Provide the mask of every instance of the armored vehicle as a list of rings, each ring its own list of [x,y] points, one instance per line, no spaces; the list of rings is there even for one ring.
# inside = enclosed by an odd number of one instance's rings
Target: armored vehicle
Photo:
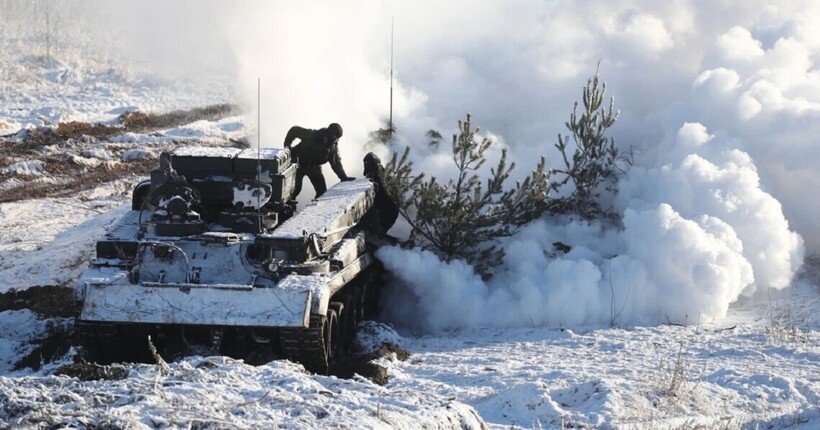
[[[376,311],[381,266],[372,254],[374,239],[381,236],[395,220],[394,206],[380,186],[378,158],[369,153],[365,158],[365,178],[339,183],[298,211],[290,199],[296,168],[287,149],[249,149],[202,147],[181,147],[161,155],[158,168],[134,189],[131,207],[96,244],[96,257],[78,281],[75,294],[81,311],[75,322],[78,338],[89,358],[99,362],[151,360],[155,353],[170,358],[183,354],[223,354],[258,363],[282,356],[302,363],[310,370],[323,373],[349,344],[356,324]]]

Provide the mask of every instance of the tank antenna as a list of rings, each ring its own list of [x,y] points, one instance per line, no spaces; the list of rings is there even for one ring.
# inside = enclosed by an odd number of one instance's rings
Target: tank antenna
[[[257,179],[257,183],[261,183],[261,77],[257,77],[257,82]],[[257,210],[259,218],[259,222],[261,223],[261,206],[260,208],[261,196],[258,190],[257,193]]]
[[[391,140],[393,136],[393,70],[394,44],[394,17],[391,17],[391,46],[390,69],[390,96],[389,119],[389,124],[388,135]]]

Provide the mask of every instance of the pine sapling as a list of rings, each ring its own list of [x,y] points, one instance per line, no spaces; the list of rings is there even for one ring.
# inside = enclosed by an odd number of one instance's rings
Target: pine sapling
[[[517,182],[512,188],[504,185],[516,163],[507,163],[507,153],[504,149],[496,166],[490,169],[489,178],[483,183],[479,174],[487,159],[486,154],[493,142],[488,138],[478,139],[479,128],[473,129],[469,113],[465,121],[459,121],[459,132],[452,137],[452,159],[458,174],[444,185],[433,176],[425,180],[423,175],[412,176],[412,162],[408,161],[408,148],[399,160],[395,154],[386,167],[386,189],[396,200],[400,212],[411,226],[410,244],[434,251],[446,260],[459,259],[469,262],[482,276],[489,276],[490,269],[501,262],[504,254],[496,239],[513,234],[523,225],[532,221],[545,211],[549,190],[549,173],[542,158],[534,171],[522,182]]]
[[[570,192],[552,200],[549,209],[553,214],[577,214],[586,219],[599,218],[611,215],[601,207],[599,198],[602,191],[615,192],[614,184],[616,180],[618,152],[613,139],[606,136],[607,130],[613,126],[620,113],[614,109],[614,97],[610,99],[608,108],[603,105],[606,89],[606,83],[599,80],[599,73],[597,69],[594,77],[589,79],[583,90],[583,112],[579,114],[577,101],[573,107],[569,122],[565,123],[572,137],[559,134],[556,147],[561,153],[564,167],[553,171],[564,177],[551,183],[551,188],[556,191],[563,191],[567,185],[571,185]]]

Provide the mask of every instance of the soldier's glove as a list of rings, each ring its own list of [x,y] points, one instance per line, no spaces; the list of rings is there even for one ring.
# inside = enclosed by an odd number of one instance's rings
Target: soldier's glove
[[[353,177],[347,176],[349,177],[342,178],[341,181],[352,181],[356,179],[357,178]]]

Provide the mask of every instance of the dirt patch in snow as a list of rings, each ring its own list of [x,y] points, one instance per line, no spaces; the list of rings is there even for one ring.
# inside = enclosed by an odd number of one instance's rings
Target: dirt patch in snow
[[[96,139],[106,139],[126,132],[123,128],[114,126],[109,126],[101,124],[93,124],[85,122],[71,121],[72,122],[59,123],[56,128],[45,127],[41,127],[24,131],[22,137],[22,141],[25,146],[33,147],[54,145],[64,143],[70,139],[79,139],[85,137],[90,137]]]
[[[146,113],[136,111],[123,113],[119,118],[124,129],[129,132],[143,132],[166,128],[174,127],[201,120],[213,121],[238,113],[238,106],[229,104],[217,104],[194,109],[174,111],[162,114]]]
[[[58,161],[54,167],[50,162],[46,164],[46,171],[58,173],[58,177],[54,177],[54,181],[32,182],[25,182],[19,185],[5,189],[0,189],[0,203],[39,198],[72,196],[79,192],[98,187],[102,184],[124,178],[131,175],[146,176],[156,167],[156,160],[144,159],[123,163],[104,163],[94,167],[75,165]]]
[[[401,347],[394,343],[390,342],[385,342],[375,351],[371,353],[366,355],[370,360],[374,360],[383,357],[391,357],[394,353],[397,360],[401,361],[405,361],[409,359],[410,353]]]
[[[118,117],[120,125],[110,125],[75,121],[58,123],[57,127],[42,127],[22,131],[15,136],[20,138],[22,146],[31,148],[36,147],[63,144],[71,140],[92,141],[109,138],[131,132],[142,133],[178,126],[201,120],[216,120],[238,113],[238,106],[230,104],[218,104],[197,108],[161,113],[145,113],[137,111],[126,112]]]
[[[64,356],[69,350],[71,346],[72,325],[71,320],[77,313],[77,309],[73,296],[73,288],[61,286],[35,286],[24,290],[13,290],[0,294],[0,312],[12,310],[28,309],[36,313],[43,319],[47,319],[47,327],[43,337],[33,339],[29,342],[35,347],[29,353],[19,359],[13,366],[13,370],[19,370],[27,368],[38,370],[44,365]]]
[[[28,309],[38,314],[43,318],[70,318],[75,316],[77,312],[77,308],[73,296],[74,292],[73,288],[62,286],[55,286],[34,286],[23,290],[19,290],[12,289],[7,292],[0,294],[0,312],[10,310]]]
[[[101,365],[94,363],[87,363],[81,362],[63,366],[54,371],[54,375],[63,375],[76,378],[83,381],[104,380],[121,380],[126,378],[128,373],[127,369],[120,365]]]
[[[44,127],[24,130],[0,140],[0,203],[37,198],[71,196],[78,192],[93,188],[105,183],[131,176],[147,176],[156,165],[155,154],[178,145],[195,143],[193,139],[181,140],[170,138],[159,142],[153,150],[140,157],[123,156],[134,147],[126,143],[99,143],[126,133],[148,133],[201,120],[216,120],[239,112],[236,105],[220,104],[185,110],[162,113],[127,112],[119,117],[120,124],[113,125],[72,121],[59,124],[55,127]],[[42,172],[35,177],[25,175],[13,169],[3,169],[13,164],[37,159],[42,166]],[[208,145],[234,145],[238,142],[208,142]]]
[[[347,357],[342,358],[339,362],[331,366],[330,373],[335,376],[347,379],[351,378],[356,374],[360,375],[379,385],[384,385],[389,381],[389,376],[386,368],[374,362],[383,357],[394,358],[400,361],[405,361],[410,357],[410,353],[394,343],[390,342],[386,342],[374,351],[366,354],[353,354]]]

